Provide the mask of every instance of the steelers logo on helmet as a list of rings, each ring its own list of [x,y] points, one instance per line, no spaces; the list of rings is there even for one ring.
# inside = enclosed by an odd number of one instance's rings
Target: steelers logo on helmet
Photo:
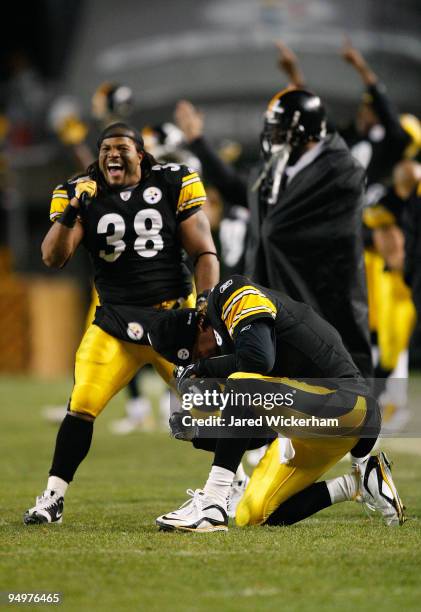
[[[149,204],[155,204],[159,202],[162,198],[162,191],[157,187],[151,186],[153,187],[148,187],[143,193],[143,199]]]
[[[186,348],[180,348],[177,353],[178,358],[182,360],[186,360],[190,357],[190,353],[188,349]]]
[[[135,341],[140,341],[144,335],[144,331],[143,327],[140,323],[136,322],[129,322],[128,325],[127,330],[127,334],[129,338]]]
[[[95,119],[102,121],[108,120],[112,117],[121,119],[129,116],[133,108],[133,94],[131,88],[125,85],[109,82],[104,82],[95,91],[92,98],[92,113]]]

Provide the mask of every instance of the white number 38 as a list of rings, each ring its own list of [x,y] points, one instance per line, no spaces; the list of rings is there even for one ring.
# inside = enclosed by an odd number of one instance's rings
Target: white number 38
[[[157,253],[163,249],[164,245],[160,231],[163,226],[163,221],[160,212],[155,209],[150,208],[139,211],[134,218],[134,229],[138,237],[136,239],[133,246],[134,250],[139,256],[147,258],[154,257]],[[125,221],[122,216],[116,213],[110,213],[101,217],[98,223],[97,230],[98,234],[107,234],[110,225],[114,226],[114,232],[106,237],[107,246],[113,247],[113,252],[108,252],[103,249],[99,251],[99,256],[108,262],[115,262],[125,250],[127,245],[123,240],[126,229]]]

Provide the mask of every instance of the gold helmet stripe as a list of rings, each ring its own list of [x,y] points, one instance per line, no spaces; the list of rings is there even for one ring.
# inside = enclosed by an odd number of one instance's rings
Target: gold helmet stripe
[[[287,93],[288,93],[295,90],[297,88],[293,87],[288,87],[284,89],[275,94],[270,101],[268,105],[268,109],[266,110],[270,111],[274,110],[275,105],[279,100],[282,97]]]

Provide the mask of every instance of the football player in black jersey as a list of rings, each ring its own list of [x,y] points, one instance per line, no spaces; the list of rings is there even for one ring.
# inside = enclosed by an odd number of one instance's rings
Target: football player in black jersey
[[[213,531],[227,529],[227,499],[237,467],[253,436],[265,434],[265,426],[260,432],[247,421],[255,415],[268,414],[265,402],[270,395],[289,399],[284,403],[272,404],[271,415],[285,418],[285,425],[279,418],[271,427],[291,440],[286,452],[280,457],[279,440],[275,439],[253,474],[236,511],[236,521],[239,526],[258,524],[284,525],[294,523],[336,502],[356,499],[378,511],[389,526],[404,522],[403,507],[393,482],[385,453],[369,456],[380,430],[380,418],[377,404],[336,330],[309,306],[293,300],[287,296],[257,285],[244,276],[233,276],[211,290],[205,317],[192,310],[168,313],[153,323],[148,337],[157,351],[179,363],[181,351],[191,352],[194,362],[183,370],[178,379],[180,392],[199,395],[201,388],[208,389],[206,379],[225,379],[224,394],[226,403],[219,422],[220,430],[216,440],[214,462],[204,489],[191,492],[192,499],[178,510],[159,517],[156,524],[166,530]],[[319,483],[315,482],[350,450],[354,460],[352,474]],[[311,422],[292,424],[291,417]],[[320,429],[312,420],[312,416],[322,420]],[[248,394],[253,400],[242,401]],[[322,421],[332,418],[337,421]]]
[[[115,123],[104,130],[98,142],[99,156],[97,161],[89,167],[86,175],[70,181],[54,190],[51,206],[51,218],[54,222],[42,244],[42,258],[48,267],[62,268],[82,243],[89,252],[95,270],[95,283],[100,299],[95,319],[86,332],[76,354],[74,386],[69,401],[67,414],[60,427],[46,491],[37,498],[36,505],[26,512],[24,520],[26,524],[60,522],[62,514],[64,494],[79,465],[88,452],[93,434],[93,422],[109,401],[145,363],[151,363],[167,383],[171,378],[173,366],[154,351],[149,344],[145,333],[148,322],[140,318],[141,309],[148,309],[150,319],[163,310],[192,305],[190,275],[183,261],[183,248],[194,261],[197,298],[196,307],[203,301],[207,292],[218,281],[219,266],[207,219],[201,208],[206,196],[200,177],[190,168],[173,164],[159,165],[144,149],[142,139],[137,131],[124,123]]]
[[[84,122],[80,116],[76,102],[66,96],[56,100],[50,111],[50,124],[60,141],[72,155],[73,160],[77,165],[79,172],[84,172],[87,167],[95,161],[95,150],[92,146],[88,125]],[[95,131],[99,133],[109,125],[118,121],[125,121],[130,115],[134,105],[132,91],[127,85],[108,82],[104,82],[95,91],[91,100],[91,115],[97,124]],[[126,434],[138,429],[147,430],[153,427],[152,406],[150,399],[140,394],[142,368],[127,385],[128,398],[126,402],[126,417],[110,422],[110,429],[113,433]],[[46,418],[51,421],[60,423],[66,414],[66,405],[61,406],[47,406],[43,412]],[[86,318],[86,328],[93,321],[96,308],[99,304],[98,293],[93,286],[91,303]],[[160,411],[167,419],[169,392],[162,395],[160,403]],[[151,152],[150,147],[146,146],[147,151]]]
[[[369,261],[377,262],[371,269],[369,306],[372,320],[376,323],[376,336],[379,353],[378,364],[376,364],[376,390],[383,413],[383,431],[396,432],[404,427],[409,417],[407,405],[408,359],[408,346],[417,319],[410,289],[404,280],[405,237],[404,232],[405,220],[410,207],[410,198],[421,177],[421,165],[411,160],[404,160],[395,166],[393,173],[393,184],[376,203],[366,207],[363,212],[363,218],[367,241],[367,250]]]

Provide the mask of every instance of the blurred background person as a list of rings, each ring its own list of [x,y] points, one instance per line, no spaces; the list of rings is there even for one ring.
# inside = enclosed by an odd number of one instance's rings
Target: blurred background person
[[[411,289],[412,293],[412,297],[416,311],[418,324],[421,320],[421,189],[420,164],[411,167],[412,172],[409,172],[409,185],[413,186],[415,178],[416,180],[415,185],[409,199],[406,213],[404,218],[405,253],[404,264],[404,279],[406,283]]]
[[[359,50],[352,46],[351,42],[348,38],[343,46],[342,58],[354,68],[365,86],[365,90],[354,121],[349,127],[341,130],[341,134],[350,148],[353,155],[366,169],[368,192],[368,202],[375,200],[377,195],[372,186],[378,184],[384,185],[391,176],[394,165],[404,157],[405,150],[411,145],[411,136],[402,126],[399,114],[387,93],[386,88],[377,75],[372,69]]]
[[[363,216],[364,224],[371,232],[371,250],[376,258],[380,260],[376,273],[372,277],[376,285],[371,288],[373,304],[371,306],[375,313],[375,328],[377,335],[378,354],[375,372],[377,393],[383,413],[383,431],[400,431],[409,419],[407,408],[408,364],[408,351],[410,339],[414,328],[416,315],[410,290],[404,280],[405,243],[404,228],[410,197],[421,178],[421,165],[414,161],[406,160],[396,165],[393,172],[393,184],[379,202],[365,208]]]
[[[211,200],[208,204],[208,209],[213,219],[213,228],[214,234],[220,247],[222,268],[221,277],[234,273],[242,273],[244,269],[245,248],[249,215],[245,180],[238,172],[233,165],[241,151],[232,143],[218,151],[213,148],[204,135],[204,116],[190,101],[180,100],[176,106],[174,114],[176,122],[183,134],[186,145],[200,162],[204,178],[211,186]]]

